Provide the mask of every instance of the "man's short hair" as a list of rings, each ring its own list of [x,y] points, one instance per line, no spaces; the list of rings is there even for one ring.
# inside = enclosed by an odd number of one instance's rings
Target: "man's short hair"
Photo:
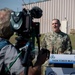
[[[52,19],[52,21],[55,20],[57,20],[58,24],[61,26],[60,20],[55,18],[56,19]]]

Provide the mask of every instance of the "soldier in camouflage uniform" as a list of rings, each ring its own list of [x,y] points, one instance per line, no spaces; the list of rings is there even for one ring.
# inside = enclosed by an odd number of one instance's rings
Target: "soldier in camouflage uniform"
[[[71,45],[70,37],[68,36],[69,35],[61,31],[60,29],[60,26],[61,26],[60,21],[58,19],[54,19],[52,20],[52,29],[53,29],[53,32],[52,33],[48,33],[44,35],[44,37],[41,43],[41,48],[43,48],[43,49],[48,49],[50,51],[50,53],[52,53],[52,54],[61,54],[61,53],[67,53],[68,54],[68,53],[71,54],[72,53],[72,46]],[[47,61],[43,64],[43,66],[48,66],[48,61]],[[43,68],[45,72],[46,67],[45,68]],[[43,73],[44,73],[44,72]],[[44,74],[43,75],[44,75]]]
[[[41,47],[49,50],[51,54],[52,53],[56,54],[63,53],[67,53],[71,54],[72,52],[72,48],[70,39],[68,35],[60,31],[59,33],[54,32],[51,34],[52,33],[47,33],[44,37],[43,41],[41,42],[43,42],[41,46]]]
[[[54,32],[45,34],[44,38],[43,39],[41,45],[41,47],[49,50],[51,54],[52,53],[56,54],[61,53],[70,53],[71,55],[72,51],[72,48],[70,38],[68,35],[68,34],[65,33],[60,30],[60,25],[61,25],[59,20],[57,19],[53,19],[52,23],[52,27],[53,31]]]

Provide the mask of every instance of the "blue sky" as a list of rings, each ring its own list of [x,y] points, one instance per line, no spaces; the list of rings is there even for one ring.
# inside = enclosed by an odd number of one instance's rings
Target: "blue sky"
[[[39,1],[38,0],[0,0],[0,9],[5,8],[6,7],[11,9],[15,11],[18,11],[16,10],[21,11],[22,9],[22,7],[23,1],[26,3],[33,2]]]

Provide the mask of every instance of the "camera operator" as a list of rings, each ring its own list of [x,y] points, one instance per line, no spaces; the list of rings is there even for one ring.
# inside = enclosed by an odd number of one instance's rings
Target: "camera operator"
[[[19,58],[18,58],[11,68],[9,69],[9,73],[8,71],[4,73],[4,69],[10,66],[10,63],[15,60],[15,59],[17,55],[18,54],[16,49],[9,41],[10,38],[13,34],[13,32],[10,27],[10,12],[12,12],[8,9],[1,9],[0,12],[0,75],[24,75],[24,68],[21,64],[21,62]]]
[[[24,67],[22,66],[20,58],[19,58],[15,61],[11,67],[10,66],[11,62],[13,62],[18,54],[17,50],[16,49],[9,41],[10,37],[12,36],[14,32],[12,30],[10,26],[10,19],[11,13],[10,15],[11,11],[8,9],[1,9],[0,12],[0,75],[24,75]],[[41,66],[44,62],[46,60],[45,56],[46,58],[46,53],[43,53],[42,49],[38,55],[37,60],[34,65],[35,66],[29,66],[28,75],[41,75]],[[8,69],[9,66],[11,68]],[[7,72],[6,71],[7,68]]]

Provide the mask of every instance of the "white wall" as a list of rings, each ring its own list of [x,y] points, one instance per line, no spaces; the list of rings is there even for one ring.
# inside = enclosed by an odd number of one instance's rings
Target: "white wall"
[[[64,33],[68,33],[68,21],[67,20],[63,20],[62,22],[61,20],[61,31],[66,32]]]
[[[27,4],[27,7],[30,9],[35,6],[36,6],[40,7],[43,11],[43,15],[40,19],[36,20],[40,22],[40,33],[46,33],[51,31],[51,23],[52,19],[56,18],[60,20],[61,21],[63,21],[66,17],[66,19],[68,22],[68,33],[70,33],[70,29],[75,29],[75,0],[46,0],[48,1],[43,1],[29,4]],[[65,27],[64,25],[63,27]]]

